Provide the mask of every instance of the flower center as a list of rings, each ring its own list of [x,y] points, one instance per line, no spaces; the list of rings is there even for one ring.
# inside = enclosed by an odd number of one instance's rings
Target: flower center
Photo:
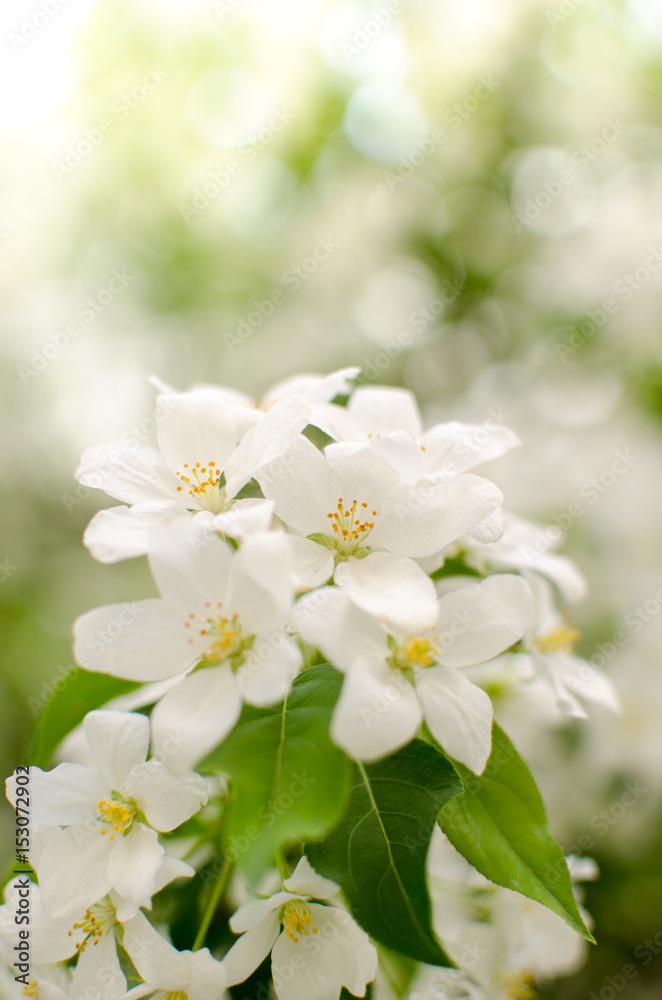
[[[574,650],[574,644],[581,638],[581,634],[576,628],[567,625],[563,625],[549,633],[536,639],[534,644],[539,651],[544,654],[557,652],[572,653]]]
[[[524,973],[511,976],[504,984],[508,992],[507,995],[512,1000],[533,1000],[534,995],[533,986],[533,977],[528,974]]]
[[[312,921],[310,910],[299,900],[288,903],[285,907],[281,917],[285,934],[291,940],[297,944],[299,940],[299,936],[309,934],[308,929],[310,926],[313,934],[318,933],[318,928],[314,926],[311,927]]]
[[[177,491],[183,493],[189,497],[197,508],[215,513],[220,513],[229,509],[233,502],[228,500],[225,490],[221,485],[222,472],[217,468],[215,461],[209,461],[205,466],[198,462],[191,466],[187,462],[183,467],[186,472],[176,472],[175,474],[181,481],[183,485],[177,487]]]
[[[76,948],[84,952],[91,941],[92,945],[97,945],[105,933],[117,924],[115,908],[110,904],[99,903],[94,905],[85,912],[82,921],[73,924],[73,929],[68,931],[69,938],[74,936],[74,932],[81,932],[76,933],[76,937],[81,939],[76,941]]]
[[[234,670],[243,662],[243,655],[246,650],[251,648],[255,637],[244,633],[238,614],[224,615],[222,611],[223,603],[218,601],[215,609],[210,602],[205,605],[210,611],[205,618],[194,613],[189,614],[185,627],[191,629],[193,633],[188,644],[205,645],[199,657],[205,665],[218,664],[230,659]]]
[[[427,635],[415,636],[398,645],[394,639],[389,636],[388,643],[392,651],[390,662],[393,667],[399,669],[412,680],[414,671],[433,666],[438,662],[439,654],[439,648],[436,634],[430,633]]]
[[[36,999],[34,1000],[39,1000],[41,994],[38,985],[34,979],[31,979],[29,985],[24,985],[23,990],[23,995],[31,997]]]
[[[346,506],[343,498],[339,497],[336,511],[328,512],[327,517],[331,523],[331,534],[330,538],[335,548],[343,555],[352,555],[366,543],[367,539],[375,525],[375,521],[367,518],[379,516],[377,511],[370,508],[367,502],[352,501],[350,505]]]
[[[138,812],[136,805],[132,800],[125,800],[114,792],[111,800],[100,800],[98,804],[98,811],[99,817],[105,825],[99,830],[103,836],[108,833],[108,826],[114,831],[123,835],[128,833]],[[115,834],[109,833],[109,840],[115,840]]]

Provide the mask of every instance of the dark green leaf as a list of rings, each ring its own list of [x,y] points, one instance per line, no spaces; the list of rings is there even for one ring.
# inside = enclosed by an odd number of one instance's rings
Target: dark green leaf
[[[70,672],[60,677],[53,686],[53,690],[38,719],[29,750],[29,763],[43,768],[48,765],[56,748],[65,736],[81,723],[87,713],[100,707],[113,699],[138,688],[140,684],[102,674],[85,671],[81,668],[73,668]]]
[[[355,765],[353,787],[348,805],[340,824],[320,843],[309,843],[306,852],[313,867],[323,875],[337,882],[343,889],[354,917],[371,936],[389,949],[430,964],[449,966],[453,964],[440,947],[431,926],[431,906],[425,880],[425,862],[430,840],[439,811],[448,799],[462,792],[461,783],[453,766],[437,748],[417,740],[389,758],[371,765]]]
[[[349,788],[351,768],[349,760],[331,741],[329,735],[330,718],[342,684],[342,675],[326,663],[305,670],[295,681],[290,695],[283,704],[261,709],[245,706],[237,726],[224,742],[200,765],[199,770],[221,770],[232,779],[234,802],[228,830],[228,846],[236,855],[237,862],[251,880],[257,882],[283,845],[303,837],[321,837],[342,815]]]
[[[492,752],[483,776],[475,776],[461,764],[456,764],[465,786],[464,794],[443,806],[438,823],[453,845],[478,871],[495,884],[512,889],[547,906],[559,915],[576,931],[590,941],[594,940],[585,926],[577,907],[565,858],[549,828],[542,799],[531,773],[504,732],[494,723]]]

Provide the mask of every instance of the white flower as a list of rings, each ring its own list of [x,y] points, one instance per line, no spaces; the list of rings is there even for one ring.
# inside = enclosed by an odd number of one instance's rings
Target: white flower
[[[436,425],[425,432],[415,396],[406,389],[380,386],[366,386],[356,389],[349,400],[346,408],[331,404],[325,407],[317,423],[328,434],[343,445],[332,449],[332,454],[346,453],[366,445],[379,448],[378,442],[386,437],[397,441],[403,436],[415,442],[421,452],[421,474],[426,480],[440,482],[503,454],[520,443],[516,435],[501,424],[493,422],[482,425],[468,425],[452,422]]]
[[[513,654],[528,677],[536,677],[549,686],[554,694],[558,708],[564,715],[587,719],[587,714],[578,699],[603,706],[616,714],[621,714],[618,697],[609,678],[585,660],[574,654],[574,646],[581,637],[579,630],[573,626],[568,616],[560,614],[556,608],[552,589],[546,580],[531,574],[529,583],[535,598],[535,618],[524,642],[527,653]]]
[[[222,1000],[226,995],[226,975],[223,963],[215,960],[206,948],[196,951],[178,951],[156,931],[141,912],[124,925],[124,945],[144,982],[123,995],[122,1000],[135,1000],[149,996],[153,1000]]]
[[[412,443],[386,441],[380,455],[369,449],[330,460],[302,437],[276,466],[275,473],[268,467],[256,474],[265,496],[274,501],[276,514],[296,533],[307,537],[294,540],[301,589],[317,586],[332,577],[360,607],[403,627],[423,628],[433,623],[436,612],[435,591],[430,581],[413,559],[434,553],[489,515],[501,503],[501,494],[491,482],[471,475],[457,475],[443,484],[418,488],[421,470],[420,450]]]
[[[160,396],[157,401],[157,436],[160,450],[136,442],[122,441],[91,448],[83,456],[76,476],[83,485],[101,489],[129,506],[119,506],[98,512],[86,530],[84,541],[96,559],[111,562],[144,554],[147,548],[148,530],[151,524],[176,517],[197,515],[207,518],[228,511],[237,503],[238,511],[259,505],[259,500],[236,500],[236,495],[263,466],[278,458],[295,439],[308,422],[311,408],[300,396],[290,395],[264,414],[258,413],[251,428],[238,430],[231,411],[219,391],[201,390],[195,392]]]
[[[328,900],[339,892],[339,886],[315,873],[304,855],[289,879],[284,880],[284,889],[271,896],[241,906],[230,920],[232,931],[243,934],[224,957],[229,986],[242,982],[262,963],[271,950],[274,987],[279,1000],[338,1000],[343,987],[356,996],[363,996],[377,969],[377,954],[368,937],[345,910],[327,903],[310,902],[313,900]]]
[[[192,771],[175,777],[161,761],[146,761],[150,733],[149,720],[143,715],[109,711],[93,711],[86,716],[84,725],[96,769],[65,763],[48,772],[31,767],[31,813],[35,823],[55,824],[66,827],[48,841],[37,864],[43,907],[53,917],[77,916],[114,889],[119,919],[124,920],[142,906],[150,906],[152,894],[178,874],[190,875],[190,867],[173,858],[164,866],[164,850],[155,831],[168,832],[185,822],[207,802],[206,782]],[[7,798],[15,802],[15,777],[7,779]]]
[[[257,705],[276,704],[285,696],[301,665],[301,653],[284,628],[293,601],[288,537],[279,532],[255,534],[236,551],[203,526],[181,520],[168,527],[156,526],[150,536],[149,564],[163,598],[137,602],[124,628],[126,610],[120,605],[101,607],[82,616],[75,624],[75,652],[79,661],[89,669],[141,681],[153,681],[181,674],[183,679],[160,700],[153,714],[153,747],[160,750],[171,733],[179,733],[179,749],[168,758],[171,767],[189,766],[218,744],[235,724],[244,701]],[[201,668],[183,677],[197,663]]]
[[[558,589],[564,599],[571,603],[579,601],[586,595],[586,583],[576,564],[570,559],[553,551],[563,538],[563,532],[555,526],[544,527],[525,520],[507,512],[505,516],[505,530],[499,541],[491,541],[478,545],[473,545],[471,539],[466,540],[467,562],[482,570],[488,567],[538,574],[550,580]]]
[[[531,594],[522,578],[503,574],[458,589],[438,599],[435,628],[417,633],[388,629],[354,605],[335,587],[302,598],[292,618],[306,640],[319,648],[346,677],[332,718],[331,733],[333,740],[357,760],[368,761],[379,759],[409,743],[417,734],[424,718],[435,739],[451,755],[478,774],[483,770],[491,749],[492,706],[488,695],[464,676],[459,669],[495,657],[519,639],[530,622],[533,608]]]

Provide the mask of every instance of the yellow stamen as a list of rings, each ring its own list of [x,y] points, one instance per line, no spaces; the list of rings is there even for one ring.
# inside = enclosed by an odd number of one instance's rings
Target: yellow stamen
[[[312,917],[310,911],[301,901],[297,900],[289,903],[286,905],[281,918],[286,936],[295,943],[298,943],[300,935],[309,935],[309,926],[314,934],[318,933],[318,927],[312,926]]]
[[[571,653],[574,651],[574,645],[581,637],[581,633],[574,627],[567,625],[562,625],[551,632],[536,639],[534,644],[539,651],[544,654],[560,652]]]
[[[107,823],[115,831],[124,834],[131,826],[136,815],[137,811],[134,803],[121,800],[110,799],[112,800],[100,800],[98,804],[98,809],[99,817]],[[107,829],[103,826],[100,830],[101,835],[106,835]],[[111,833],[110,839],[114,839]]]
[[[338,500],[337,509],[327,514],[327,518],[331,520],[331,527],[337,549],[344,555],[351,555],[364,544],[375,525],[375,521],[362,520],[358,500],[353,500],[351,505],[345,507],[344,500],[341,496]],[[367,511],[368,506],[367,502],[361,502],[360,508]],[[372,516],[377,517],[379,511],[372,509]]]

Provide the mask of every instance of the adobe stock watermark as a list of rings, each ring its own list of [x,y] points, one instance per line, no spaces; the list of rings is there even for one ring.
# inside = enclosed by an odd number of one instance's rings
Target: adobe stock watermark
[[[4,583],[17,571],[19,567],[11,562],[9,557],[4,557],[0,563],[0,584]]]
[[[131,281],[135,280],[136,275],[128,273],[125,268],[112,270],[105,286],[83,300],[75,307],[74,313],[78,320],[68,322],[61,330],[49,334],[48,341],[39,349],[33,348],[29,363],[19,363],[16,368],[24,385],[42,372],[68,347],[71,342],[88,328],[100,314],[104,312],[115,298],[122,293]]]
[[[31,15],[23,17],[19,26],[13,31],[7,33],[7,39],[13,51],[17,53],[37,37],[70,2],[74,4],[75,0],[41,0]]]
[[[157,67],[149,67],[140,81],[113,101],[109,114],[100,119],[94,127],[84,129],[80,138],[74,142],[69,144],[61,160],[51,160],[51,167],[55,175],[60,181],[67,177],[100,147],[107,136],[115,131],[118,123],[123,121],[158,88],[166,77],[165,73]]]
[[[253,308],[245,317],[238,320],[233,332],[225,331],[222,337],[231,355],[253,335],[287,298],[289,292],[296,291],[315,274],[324,263],[341,247],[331,236],[318,238],[310,252],[300,261],[290,267],[281,275],[280,282],[283,287],[277,287],[264,299],[255,299],[252,304]]]
[[[233,179],[239,176],[247,165],[251,163],[261,152],[268,147],[285,128],[295,120],[295,116],[284,109],[277,109],[273,113],[268,123],[257,133],[238,151],[237,156],[228,160],[223,167],[209,173],[206,180],[193,191],[188,201],[179,205],[179,212],[185,222],[189,224],[210,206],[231,183]]]
[[[585,0],[564,0],[555,8],[549,8],[546,13],[548,23],[555,28],[560,24],[564,23],[571,15],[575,13],[577,9],[585,3]]]
[[[442,125],[436,127],[424,138],[418,141],[410,152],[399,159],[397,166],[394,171],[386,171],[383,176],[387,188],[392,191],[409,178],[442,145],[448,140],[449,134],[457,131],[468,121],[481,105],[501,86],[501,82],[494,79],[492,75],[480,76],[478,83],[472,92],[453,104],[441,117]]]
[[[561,360],[566,362],[578,351],[606,324],[609,318],[615,316],[624,305],[631,301],[637,292],[648,283],[651,279],[662,267],[662,245],[658,247],[649,246],[646,258],[632,272],[622,275],[613,285],[613,292],[616,297],[606,297],[598,308],[586,312],[585,317],[572,332],[567,340],[556,342],[556,351]]]
[[[537,221],[550,206],[563,195],[566,189],[574,184],[578,176],[603,155],[609,145],[621,136],[629,126],[617,119],[606,119],[605,125],[600,134],[581,146],[570,155],[569,159],[575,172],[567,167],[558,171],[555,177],[542,183],[541,190],[533,197],[527,198],[521,211],[512,211],[512,219],[515,229],[520,233],[528,229],[531,223]]]

